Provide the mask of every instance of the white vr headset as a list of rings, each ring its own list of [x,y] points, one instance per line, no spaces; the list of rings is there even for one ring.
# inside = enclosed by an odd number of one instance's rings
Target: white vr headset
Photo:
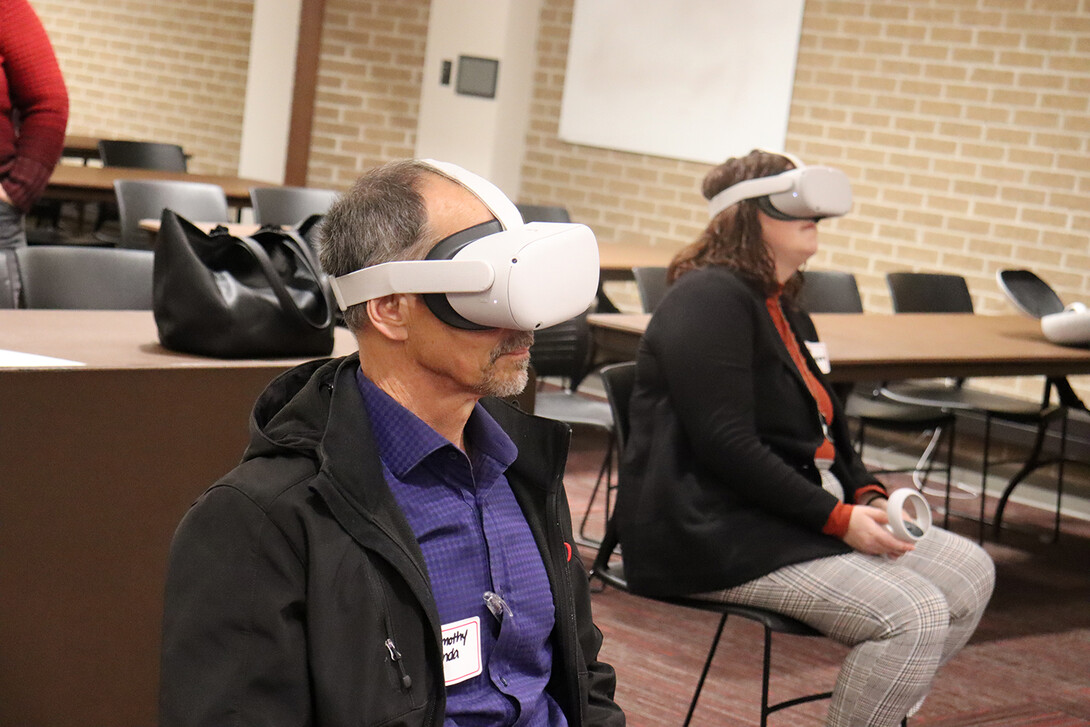
[[[517,208],[493,183],[454,164],[422,159],[435,172],[456,182],[477,196],[497,219],[455,233],[436,244],[424,260],[390,262],[368,267],[331,279],[331,286],[340,309],[392,294],[422,294],[430,310],[442,321],[457,328],[470,329],[502,328],[518,330],[537,330],[568,320],[587,309],[596,295],[599,275],[598,246],[593,232],[586,225],[567,223],[524,222]]]
[[[745,180],[729,187],[716,194],[709,202],[710,217],[714,218],[729,207],[743,200],[755,199],[759,209],[775,219],[785,220],[804,219],[819,219],[845,215],[850,211],[852,203],[851,187],[847,176],[838,169],[821,166],[809,167],[801,166],[776,175]]]

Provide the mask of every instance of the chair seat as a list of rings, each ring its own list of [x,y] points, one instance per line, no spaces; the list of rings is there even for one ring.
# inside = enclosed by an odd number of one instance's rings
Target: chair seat
[[[703,599],[685,596],[675,597],[651,597],[656,600],[675,605],[706,611],[737,616],[748,619],[761,624],[774,632],[802,636],[823,636],[822,632],[792,617],[762,608]],[[593,575],[608,585],[623,591],[629,592],[622,564],[611,563],[605,567],[596,566]]]
[[[587,425],[610,431],[613,427],[613,416],[608,402],[592,398],[565,390],[566,391],[538,391],[535,397],[534,414],[543,417],[563,421],[573,425]]]
[[[915,429],[927,429],[946,424],[953,416],[942,408],[894,401],[883,396],[871,396],[853,391],[845,401],[845,414],[870,422],[876,422],[885,428],[901,427]]]
[[[981,411],[998,418],[1027,423],[1035,423],[1059,413],[1060,407],[1054,405],[1043,407],[1037,402],[1021,400],[994,394],[969,387],[956,387],[947,385],[909,382],[889,385],[882,390],[883,395],[896,402],[928,406],[957,411]]]

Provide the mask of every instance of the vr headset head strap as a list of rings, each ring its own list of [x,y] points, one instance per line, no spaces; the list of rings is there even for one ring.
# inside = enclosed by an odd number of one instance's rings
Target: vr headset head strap
[[[422,162],[437,173],[459,184],[475,195],[487,207],[506,230],[514,229],[525,224],[515,204],[493,183],[478,175],[454,164],[431,159],[423,159]]]

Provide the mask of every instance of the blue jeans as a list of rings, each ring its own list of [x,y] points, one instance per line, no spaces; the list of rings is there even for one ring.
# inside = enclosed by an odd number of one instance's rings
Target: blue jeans
[[[19,210],[4,202],[0,202],[0,249],[12,249],[26,245],[25,222],[23,213]]]
[[[21,289],[21,282],[14,257],[14,249],[26,246],[25,223],[24,216],[21,211],[4,202],[0,202],[0,294],[3,298],[0,302],[0,308],[17,307]]]

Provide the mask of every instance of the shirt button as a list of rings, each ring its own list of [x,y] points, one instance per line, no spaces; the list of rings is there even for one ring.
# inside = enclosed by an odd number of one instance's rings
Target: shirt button
[[[505,687],[509,686],[508,681],[505,677],[500,677],[501,684]]]

